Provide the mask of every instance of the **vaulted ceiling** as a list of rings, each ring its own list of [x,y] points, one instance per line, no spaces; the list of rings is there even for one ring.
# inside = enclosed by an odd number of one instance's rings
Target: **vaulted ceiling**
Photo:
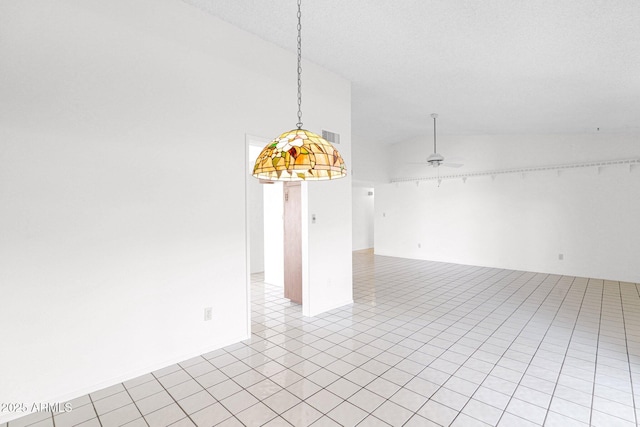
[[[430,112],[440,113],[438,132],[461,134],[528,134],[597,132],[640,133],[640,3],[636,0],[542,0],[526,1],[506,0],[303,0],[303,57],[350,80],[352,84],[352,133],[359,141],[395,143],[431,132]],[[295,52],[297,7],[295,0],[182,0],[290,51]]]

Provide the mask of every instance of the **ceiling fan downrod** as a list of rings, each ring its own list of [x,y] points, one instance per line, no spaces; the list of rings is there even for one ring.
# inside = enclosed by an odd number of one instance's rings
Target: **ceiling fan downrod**
[[[441,155],[437,153],[436,132],[436,119],[439,115],[435,113],[432,113],[431,116],[433,118],[434,128],[433,126],[434,138],[434,146],[433,153],[427,158],[427,162],[434,167],[438,167],[444,159]]]
[[[432,113],[431,116],[433,119],[433,125],[434,143],[434,153],[437,153],[436,144],[436,120],[438,116],[438,114],[434,113]]]

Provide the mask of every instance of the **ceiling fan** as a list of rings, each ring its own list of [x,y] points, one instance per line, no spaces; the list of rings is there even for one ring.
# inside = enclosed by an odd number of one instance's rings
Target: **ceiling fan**
[[[436,139],[436,120],[439,114],[434,113],[430,115],[433,119],[433,128],[434,132],[433,143],[433,152],[427,159],[427,163],[434,167],[444,166],[457,168],[463,166],[463,165],[459,163],[455,163],[445,162],[443,156],[437,152]]]

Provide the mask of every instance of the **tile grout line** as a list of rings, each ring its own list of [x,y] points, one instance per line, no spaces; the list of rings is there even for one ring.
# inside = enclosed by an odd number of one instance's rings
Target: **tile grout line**
[[[583,305],[588,289],[588,282],[584,284],[584,289],[578,312],[576,314],[571,334],[567,348],[563,356],[563,358],[553,390],[549,404],[548,408],[543,421],[543,425],[546,423],[548,416],[551,411],[551,405],[553,401],[558,384],[559,379],[571,345],[573,339],[573,335],[581,313]],[[572,281],[571,288],[575,283],[575,276]],[[566,295],[568,295],[571,290],[570,288]],[[554,321],[557,315],[557,313],[554,317]],[[567,415],[561,414],[559,414],[565,416]]]
[[[121,383],[124,389],[141,416],[141,418],[145,423],[148,427],[150,425],[149,424],[143,414],[135,400],[131,395],[127,386],[123,383]],[[151,374],[154,378],[155,380],[155,375]],[[147,384],[146,383],[146,382],[142,384],[139,385]],[[100,424],[102,427],[102,424],[100,420]],[[98,416],[98,420],[101,417],[99,416]],[[132,420],[131,422],[135,421],[136,420]],[[149,382],[152,381],[151,379]]]
[[[626,324],[624,305],[624,301],[622,297],[622,285],[618,280],[618,286],[620,298],[620,307],[622,315],[622,320],[624,329],[625,337],[625,342],[627,363],[629,367],[629,376],[631,388],[631,395],[633,407],[634,419],[635,424],[638,425],[638,418],[636,409],[634,388],[633,387],[633,377],[631,367],[631,359],[629,353],[629,349]]]
[[[604,283],[601,284],[602,288],[600,300],[600,313],[598,325],[598,337],[596,345],[596,351],[594,368],[593,381],[593,385],[591,395],[591,404],[589,421],[589,425],[592,425],[593,417],[593,406],[598,367],[597,363],[598,359],[599,348],[601,327],[602,325],[602,309],[604,301]],[[589,283],[592,279],[589,279],[588,282]]]
[[[89,399],[93,408],[95,413],[98,420],[99,425],[102,427],[102,422],[100,419],[100,415],[99,415],[96,407],[95,406],[94,400],[90,394],[88,394]],[[124,385],[123,386],[124,388]],[[55,424],[54,425],[55,427]]]
[[[631,401],[636,424],[640,418],[636,402],[632,361],[640,356],[640,310],[640,286],[600,280],[513,270],[370,255],[353,257],[353,303],[310,318],[302,316],[300,308],[282,297],[282,288],[265,283],[264,276],[251,275],[250,338],[178,363],[164,371],[151,372],[129,387],[119,382],[146,425],[150,425],[137,403],[155,395],[148,403],[165,405],[146,415],[175,404],[185,416],[171,425],[195,423],[193,415],[208,408],[213,417],[221,416],[212,406],[230,414],[220,423],[246,425],[240,418],[259,424],[297,425],[304,407],[317,416],[310,425],[343,424],[349,419],[360,419],[352,425],[407,425],[426,420],[443,424],[489,420],[500,422],[541,419],[543,413],[520,402],[507,413],[507,408],[515,398],[545,410],[542,422],[580,420],[572,417],[589,412],[589,422],[628,422],[630,415],[622,405]],[[576,405],[574,413],[550,411],[556,392]],[[87,394],[96,417],[88,420],[103,425],[93,397]],[[168,390],[186,384],[177,391],[181,401],[206,391],[183,405]],[[234,413],[221,401],[236,395],[231,407],[249,406]],[[153,381],[159,384],[134,394],[129,390]],[[629,375],[631,398],[618,384],[626,386],[625,365]],[[484,406],[469,406],[475,395]],[[54,427],[60,424],[52,411],[49,415]],[[184,407],[204,406],[188,414]],[[163,377],[176,372],[176,377],[168,378],[164,386]],[[610,384],[609,373],[620,382]],[[153,394],[134,400],[133,395]],[[588,397],[589,375],[593,383]],[[124,396],[113,399],[118,405]],[[294,401],[293,406],[276,412]],[[428,411],[418,414],[429,403]],[[282,396],[267,400],[280,392]]]
[[[552,288],[548,291],[543,301],[538,304],[538,307],[534,313],[530,317],[526,324],[522,327],[518,335],[518,337],[531,321],[540,309],[544,304],[560,281],[562,277],[560,275],[558,279]],[[498,420],[498,424],[502,418],[507,411],[506,410],[514,396],[517,389],[521,384],[522,379],[531,365],[530,363],[534,356],[535,358],[535,353],[533,353],[527,367],[520,378],[516,385],[516,389],[512,392],[510,396],[506,406],[502,410],[501,408],[502,413]],[[562,302],[567,298],[565,297],[569,294],[570,286],[565,293],[563,297],[563,301],[558,304],[558,307],[554,316],[554,320],[562,306]],[[544,340],[544,338],[553,324],[553,320],[552,320],[546,330],[544,336],[540,339],[540,343],[536,349],[536,354]],[[502,358],[513,344],[517,337],[516,337],[503,353],[500,357]],[[536,290],[543,284],[550,275],[546,275],[548,276],[537,286]],[[496,363],[488,375],[495,369],[495,366],[499,366]],[[532,295],[535,291],[534,291],[529,295]],[[512,414],[516,416],[518,415]],[[506,318],[505,323],[507,319]]]
[[[191,417],[178,401],[173,396],[165,386],[165,385],[158,379],[162,377],[157,377],[155,373],[151,372],[151,374],[154,378],[160,385],[165,392],[170,396],[173,401],[193,424],[197,425]],[[172,403],[168,404],[151,412],[147,415],[149,415],[171,405]],[[195,380],[179,363],[175,364],[180,367],[180,369],[188,375]],[[143,418],[148,426],[149,424],[146,419],[146,415],[143,415]],[[188,381],[187,379],[186,381],[181,382],[174,385],[178,385]],[[174,422],[176,423],[184,418],[179,419]],[[171,375],[173,372],[169,374],[166,375]],[[174,372],[178,372],[178,370],[174,371]],[[217,403],[217,399],[213,398],[215,399]],[[159,394],[159,392],[155,394]],[[200,383],[197,384],[201,385]]]
[[[311,396],[309,396],[309,398],[321,391],[324,390],[325,390],[329,393],[334,394],[326,388],[327,387],[340,379],[345,379],[346,381],[350,381],[343,376],[345,375],[339,375],[337,379],[331,383],[326,386],[323,387],[321,385],[321,389],[319,390]],[[445,301],[445,303],[454,299],[459,295],[463,294],[466,291],[463,291],[458,294],[452,297]],[[376,409],[383,405],[385,402],[391,400],[388,398],[384,398],[384,396],[380,396],[380,397],[384,399],[384,400],[381,404],[376,407]],[[367,383],[367,385],[379,378],[382,378],[383,373],[379,375],[373,374],[373,373],[371,374],[376,375],[376,379],[374,379]],[[485,280],[489,280],[490,278],[500,274],[500,272],[504,271],[505,270],[501,270],[499,271],[485,279]],[[372,414],[375,410],[370,412],[365,410],[365,412],[368,412],[368,415],[376,417]],[[331,419],[332,419],[328,414],[321,411],[319,411],[319,412],[328,417]],[[370,327],[370,328],[366,330],[361,332],[362,333],[366,333],[366,331],[373,329],[375,329],[375,327]],[[348,398],[346,399],[344,399],[339,396],[336,396],[343,400],[343,404],[344,402],[348,402]],[[431,323],[440,318],[446,316],[446,313],[440,316],[433,321]],[[366,384],[365,386],[361,386],[358,384],[357,384],[360,388],[361,389],[366,389]],[[385,370],[385,373],[392,368],[396,366],[394,365],[393,365],[388,368],[390,369]],[[399,315],[389,319],[392,320],[398,317],[399,317]],[[353,367],[355,368],[348,372],[351,372],[359,367]],[[476,294],[476,295],[481,293],[483,291],[478,291]],[[367,389],[369,391],[379,396],[379,395],[378,394]],[[381,354],[383,353],[387,350],[381,350]],[[375,357],[373,357],[369,359],[371,360],[375,360]],[[522,272],[519,277],[520,277],[525,274]],[[465,303],[462,303],[455,307],[457,307],[462,305]],[[416,350],[415,350],[410,354],[412,354],[418,351]],[[337,358],[337,360],[342,360],[342,358]],[[326,369],[326,367],[321,367],[321,369]],[[306,401],[308,398],[303,400],[301,401]],[[403,361],[404,359],[405,361],[406,357],[402,359]],[[319,351],[323,353],[325,352],[323,351]],[[308,359],[306,358],[304,359],[308,361]],[[400,388],[403,388],[403,386],[400,386]],[[331,410],[335,409],[335,407],[331,409]],[[393,383],[396,385],[399,385],[395,383]],[[380,339],[383,339],[381,336]],[[508,286],[508,284],[504,286]],[[405,322],[405,324],[407,323],[409,322]],[[316,409],[319,409],[317,408],[313,407]],[[366,342],[365,345],[367,345]],[[356,350],[355,350],[356,352],[358,351]],[[320,386],[319,383],[318,386]],[[465,277],[467,276],[466,274]],[[324,338],[319,338],[322,339]],[[335,344],[338,345],[340,344]],[[344,362],[347,363],[349,362]],[[405,372],[407,371],[402,371]],[[423,396],[426,397],[428,396]],[[341,404],[337,405],[338,406]]]
[[[401,359],[403,360],[397,362],[395,365],[391,365],[389,369],[388,369],[383,373],[379,375],[378,374],[376,379],[380,378],[385,379],[381,376],[392,368],[395,368],[396,365],[400,363],[401,361],[408,360],[413,361],[410,359],[408,359],[408,357],[420,351],[417,349],[405,357]],[[395,404],[395,402],[391,401],[391,397],[393,397],[399,390],[398,390],[392,394],[389,398],[386,398],[372,391],[367,389],[369,391],[379,396],[385,400],[382,403],[376,407],[376,410],[385,403],[389,401],[390,401]],[[454,299],[459,295],[466,293],[466,289],[456,295],[450,298],[441,304],[439,305],[442,305],[449,301],[450,301]],[[434,323],[439,319],[449,314],[448,312],[441,315],[430,322],[429,324]],[[431,396],[437,392],[440,388],[444,388],[441,385],[438,390],[437,390],[430,396],[425,396],[419,393],[415,393],[427,398],[427,402],[429,400]],[[455,341],[449,348],[462,339],[468,332],[467,332]],[[434,339],[445,332],[448,328],[447,329],[443,329],[440,333],[433,337],[431,338]],[[450,311],[465,304],[468,300],[451,309]],[[488,289],[487,287],[486,289],[478,291],[474,296],[483,293],[484,290]],[[403,385],[399,385],[390,381],[391,382],[396,385],[397,385],[402,389],[408,382]],[[412,375],[415,379],[419,373],[415,374],[415,375],[408,372],[406,373]],[[487,280],[492,277],[499,274],[499,272],[497,272],[497,273],[490,277],[485,280]],[[405,423],[410,421],[409,420],[413,417],[413,415],[406,420]],[[421,348],[428,344],[429,341],[425,342]],[[375,410],[369,413],[369,414],[375,417],[373,414]],[[367,385],[376,380],[374,379],[367,383]],[[414,332],[414,333],[408,336],[409,337],[416,334],[418,332]],[[420,408],[419,408],[415,411],[413,411],[415,415]],[[430,365],[428,365],[423,368],[421,372],[429,366]],[[396,368],[404,372],[407,372],[400,368]],[[366,389],[366,385],[361,387],[362,389]],[[491,297],[487,297],[485,301],[489,300],[490,298]],[[480,323],[483,320],[479,320],[476,324]],[[517,277],[520,277],[525,274],[523,273]],[[496,310],[500,307],[498,306],[492,312]],[[496,282],[492,283],[492,287],[493,285],[498,282]],[[453,377],[453,374],[451,374],[450,377]],[[485,318],[489,316],[489,314],[485,317]],[[372,358],[373,361],[376,358]],[[504,286],[508,286],[508,284]],[[424,404],[420,406],[422,407]],[[347,401],[346,398],[345,401]],[[400,316],[395,316],[398,317]],[[398,405],[401,406],[403,405]]]

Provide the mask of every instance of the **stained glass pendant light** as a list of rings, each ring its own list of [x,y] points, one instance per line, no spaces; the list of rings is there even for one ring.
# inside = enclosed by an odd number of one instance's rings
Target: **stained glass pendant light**
[[[342,157],[332,144],[313,132],[303,129],[301,103],[302,98],[301,83],[301,0],[298,0],[298,26],[297,48],[298,118],[297,128],[283,133],[268,144],[259,155],[256,161],[252,176],[263,180],[278,181],[326,180],[340,178],[346,176],[346,169]]]

